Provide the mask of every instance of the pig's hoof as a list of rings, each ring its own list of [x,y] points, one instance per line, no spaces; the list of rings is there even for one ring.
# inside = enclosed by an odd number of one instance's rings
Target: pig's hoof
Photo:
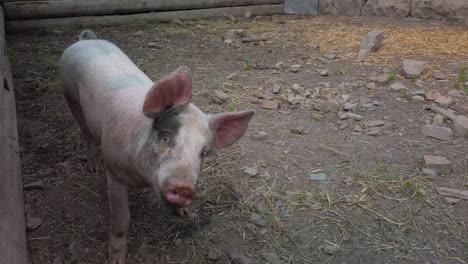
[[[189,209],[186,207],[182,208],[175,208],[175,214],[180,217],[184,217],[188,215],[189,213]]]

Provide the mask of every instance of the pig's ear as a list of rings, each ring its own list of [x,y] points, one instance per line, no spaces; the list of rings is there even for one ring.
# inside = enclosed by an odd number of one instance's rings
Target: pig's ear
[[[142,110],[145,116],[151,118],[155,118],[157,114],[165,110],[176,106],[188,104],[190,102],[192,95],[192,81],[189,69],[185,66],[181,66],[168,76],[155,83],[146,95]]]
[[[215,115],[211,117],[210,124],[210,128],[213,132],[214,136],[214,143],[217,148],[223,148],[228,146],[234,143],[242,137],[246,130],[248,126],[249,122],[254,114],[254,111],[243,111],[239,112],[231,112],[220,114]]]

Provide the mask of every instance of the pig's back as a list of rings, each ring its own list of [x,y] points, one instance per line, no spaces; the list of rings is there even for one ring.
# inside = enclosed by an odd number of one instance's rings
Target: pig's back
[[[141,108],[146,93],[153,83],[116,45],[104,40],[82,40],[72,45],[65,50],[60,62],[61,78],[64,85],[64,92],[66,97],[70,97],[79,102],[86,120],[88,126],[94,136],[99,138],[106,121],[110,118],[114,120],[122,120],[122,117],[128,121],[129,117],[133,116],[133,119],[142,115]]]

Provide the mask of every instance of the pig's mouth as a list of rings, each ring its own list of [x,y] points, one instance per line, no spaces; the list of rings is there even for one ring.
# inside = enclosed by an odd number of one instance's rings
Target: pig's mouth
[[[183,208],[187,207],[191,205],[195,199],[195,193],[193,188],[189,186],[185,185],[174,185],[176,186],[171,186],[167,187],[163,193],[163,199],[168,206],[179,208]]]

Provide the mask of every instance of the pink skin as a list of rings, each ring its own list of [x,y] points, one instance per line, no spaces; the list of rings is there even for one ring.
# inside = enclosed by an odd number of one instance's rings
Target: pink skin
[[[151,186],[159,193],[168,205],[178,208],[190,207],[195,198],[195,185],[200,171],[203,151],[211,145],[220,148],[226,147],[237,141],[246,131],[248,124],[254,113],[249,111],[209,115],[205,114],[190,102],[192,94],[192,81],[187,67],[181,67],[155,84],[141,71],[114,44],[101,40],[84,40],[76,43],[66,50],[60,61],[60,71],[65,98],[73,115],[79,124],[86,145],[89,169],[94,171],[99,162],[98,155],[100,148],[107,177],[111,219],[109,250],[109,264],[124,264],[126,260],[127,238],[130,215],[128,204],[128,192],[133,189]],[[166,128],[164,122],[154,121],[170,109],[176,109],[183,106],[180,113],[176,115],[177,126],[170,122]],[[164,134],[167,129],[172,129],[178,133]]]

